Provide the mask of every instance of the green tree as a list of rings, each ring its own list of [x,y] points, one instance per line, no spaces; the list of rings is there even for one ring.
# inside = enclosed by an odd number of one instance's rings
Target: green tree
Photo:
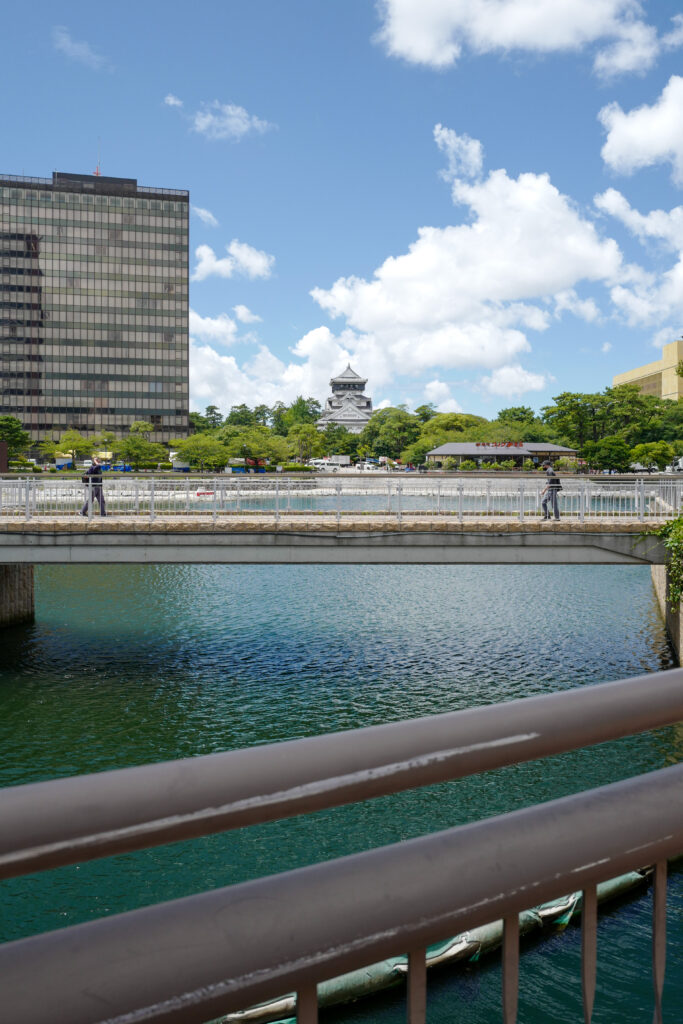
[[[596,441],[587,441],[583,447],[583,454],[590,467],[599,470],[614,470],[618,472],[628,472],[631,464],[631,450],[623,438],[616,436],[609,436]]]
[[[174,447],[183,460],[189,463],[192,468],[215,470],[223,469],[228,461],[228,449],[222,442],[204,432],[199,432],[187,438],[174,442]]]
[[[267,405],[262,404],[255,407],[253,411],[254,422],[258,425],[264,426],[268,426],[270,421],[271,411]]]
[[[437,414],[435,407],[431,402],[427,404],[424,404],[417,407],[414,412],[420,422],[424,424]]]
[[[282,418],[282,423],[287,434],[294,424],[302,423],[315,424],[320,417],[322,409],[319,402],[313,398],[303,398],[303,396],[298,396],[290,406],[285,408]]]
[[[630,455],[632,463],[637,463],[647,468],[652,465],[656,465],[661,470],[671,463],[674,457],[675,453],[674,447],[666,441],[660,441],[640,444],[631,449]]]
[[[330,455],[348,455],[354,458],[357,456],[359,435],[351,432],[343,426],[329,422],[321,433],[324,447],[324,453]]]
[[[8,455],[11,457],[22,453],[28,449],[30,445],[30,434],[23,429],[23,425],[21,421],[15,417],[8,415],[0,416],[0,441],[7,442]]]
[[[165,461],[167,457],[167,451],[163,445],[149,441],[141,432],[135,432],[131,431],[128,436],[120,441],[118,445],[118,452],[125,463],[131,464],[134,470],[138,471],[142,464]]]
[[[607,403],[604,395],[564,392],[552,399],[556,405],[543,407],[542,411],[544,423],[551,425],[572,447],[581,448],[589,441],[596,442],[606,436]]]
[[[223,421],[223,417],[216,405],[208,405],[205,410],[205,417],[210,429],[214,430],[221,426]]]
[[[312,423],[299,422],[294,424],[290,429],[287,436],[287,441],[290,453],[294,456],[298,462],[303,463],[323,454],[325,445],[323,436]]]
[[[152,423],[145,421],[135,421],[130,424],[129,431],[130,434],[138,435],[143,437],[147,437],[154,431],[154,427]]]
[[[80,432],[76,430],[68,430],[61,434],[59,442],[59,451],[71,455],[74,465],[78,458],[89,454],[93,452],[93,441],[82,436]]]
[[[524,406],[519,406],[515,407],[510,407],[500,410],[497,417],[498,420],[503,422],[526,423],[533,421],[535,417],[534,411],[530,407]]]
[[[377,411],[373,414],[361,433],[359,440],[359,451],[364,451],[376,457],[383,456],[395,459],[399,457],[402,451],[416,441],[420,433],[420,421],[416,416],[396,407],[389,407]]]
[[[250,426],[254,425],[255,421],[254,413],[249,408],[246,404],[233,405],[225,419],[225,423],[234,426]]]
[[[226,443],[225,447],[229,456],[233,458],[256,459],[266,459],[273,462],[282,463],[288,461],[289,447],[286,439],[271,432],[268,428],[260,426],[254,426],[242,430]]]
[[[205,417],[196,412],[189,412],[189,418],[190,424],[194,433],[205,432],[210,429],[209,424]]]

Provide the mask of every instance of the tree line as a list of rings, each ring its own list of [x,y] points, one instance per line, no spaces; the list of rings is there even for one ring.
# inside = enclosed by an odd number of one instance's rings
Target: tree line
[[[412,412],[402,405],[377,410],[359,435],[332,424],[320,432],[315,425],[322,412],[318,400],[299,396],[289,405],[278,403],[274,407],[234,405],[225,417],[215,405],[208,406],[203,414],[190,413],[193,434],[168,445],[195,469],[220,469],[231,459],[266,460],[273,463],[303,462],[326,455],[349,455],[352,459],[382,456],[416,466],[425,463],[427,452],[448,442],[494,442],[507,441],[548,442],[572,448],[593,468],[626,471],[633,462],[663,467],[675,457],[683,455],[683,401],[672,401],[642,394],[636,384],[625,384],[596,393],[562,392],[538,413],[526,405],[503,408],[493,420],[463,412],[440,413],[430,404],[421,405]],[[100,447],[135,465],[160,462],[168,458],[168,447],[148,441],[153,426],[137,420],[122,439],[107,431],[87,439],[76,431],[66,431],[57,443],[46,439],[37,446],[49,458],[57,451],[73,453],[75,459]],[[30,440],[20,421],[6,415],[0,418],[0,439],[8,440],[10,455],[29,450]]]

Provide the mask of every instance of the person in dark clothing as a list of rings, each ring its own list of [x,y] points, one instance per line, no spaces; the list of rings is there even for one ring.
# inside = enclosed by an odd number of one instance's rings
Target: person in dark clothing
[[[92,500],[98,502],[101,517],[106,515],[102,481],[102,471],[100,459],[95,456],[90,467],[86,470],[83,478],[86,485],[86,499],[82,509],[78,514],[82,517],[87,516],[89,507],[89,496],[90,486],[92,486]],[[87,482],[86,477],[90,479]]]
[[[550,510],[552,510],[555,520],[560,520],[560,515],[558,501],[558,496],[561,485],[559,478],[555,474],[552,464],[548,459],[542,464],[547,476],[547,482],[545,487],[541,493],[542,500],[543,520],[551,520]]]

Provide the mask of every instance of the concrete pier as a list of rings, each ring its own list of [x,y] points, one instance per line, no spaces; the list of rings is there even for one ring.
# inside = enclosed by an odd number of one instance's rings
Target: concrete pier
[[[20,564],[14,565],[0,564],[0,628],[33,621],[34,617],[34,569],[32,564]]]
[[[677,610],[673,611],[668,600],[669,588],[668,568],[665,564],[651,565],[652,581],[660,610],[679,663],[681,662],[681,642],[683,635],[682,623],[683,609],[683,603]]]

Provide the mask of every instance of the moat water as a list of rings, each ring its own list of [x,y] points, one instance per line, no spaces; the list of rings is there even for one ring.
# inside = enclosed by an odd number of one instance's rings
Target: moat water
[[[36,623],[0,634],[0,786],[212,752],[464,708],[657,671],[676,664],[657,610],[647,567],[357,567],[101,566],[36,569]],[[8,881],[0,885],[0,941],[5,941],[419,835],[607,783],[678,761],[683,753],[683,731],[674,727],[586,750],[359,805]],[[650,895],[647,891],[601,914],[595,1024],[648,1020],[651,1014]],[[572,927],[544,941],[526,945],[521,964],[519,1024],[581,1020],[580,929]],[[472,967],[440,971],[429,980],[429,1024],[486,1024],[500,1020],[500,967],[495,955]],[[664,1019],[677,1022],[683,1015],[683,876],[672,874],[669,891],[669,939]],[[403,995],[399,990],[325,1014],[325,1021],[397,1024],[405,1018]]]

